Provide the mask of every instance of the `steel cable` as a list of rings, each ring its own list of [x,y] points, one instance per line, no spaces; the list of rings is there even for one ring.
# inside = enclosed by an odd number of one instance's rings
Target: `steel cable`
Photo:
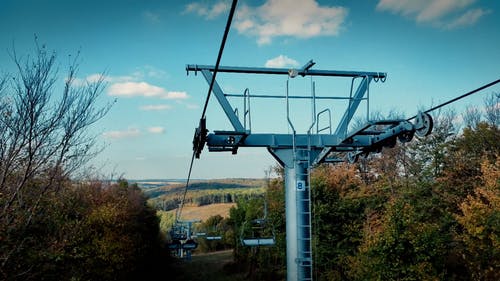
[[[202,114],[200,120],[205,118],[206,111],[215,80],[224,48],[234,14],[237,4],[237,0],[233,0],[229,14],[224,33],[214,69],[212,78],[205,103]],[[180,205],[177,213],[176,220],[177,221],[180,219],[185,201],[186,196],[189,185],[190,180],[193,166],[196,153],[196,149],[193,149],[192,157],[190,162],[187,180]]]
[[[498,79],[494,81],[484,85],[478,88],[466,93],[462,95],[452,99],[439,105],[433,107],[425,111],[424,112],[424,113],[428,113],[447,105],[454,102],[485,89],[494,85],[500,82],[500,79]],[[407,121],[409,121],[415,118],[416,118],[417,115],[407,119]]]

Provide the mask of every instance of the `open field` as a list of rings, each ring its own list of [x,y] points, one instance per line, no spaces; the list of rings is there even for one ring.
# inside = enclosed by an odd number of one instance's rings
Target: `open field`
[[[229,211],[231,207],[236,206],[236,203],[221,203],[219,204],[214,204],[203,206],[184,206],[182,213],[182,220],[188,220],[199,219],[203,221],[212,216],[219,215],[223,217],[229,217]],[[166,213],[170,213],[173,215],[175,215],[176,210],[171,210]]]

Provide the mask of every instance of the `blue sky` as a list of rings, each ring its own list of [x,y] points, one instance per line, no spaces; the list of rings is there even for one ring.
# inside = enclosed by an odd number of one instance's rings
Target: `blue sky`
[[[191,154],[192,136],[201,114],[208,87],[201,75],[186,75],[185,64],[215,64],[216,58],[230,6],[230,1],[218,0],[187,1],[131,0],[87,1],[0,0],[0,70],[4,72],[14,71],[8,51],[13,45],[18,53],[26,53],[34,49],[34,34],[51,49],[57,52],[62,76],[68,55],[81,50],[80,81],[95,79],[96,75],[105,71],[107,86],[100,102],[104,103],[118,99],[109,114],[93,128],[106,148],[92,163],[105,175],[120,175],[132,179],[159,178],[186,178]],[[316,62],[315,69],[379,71],[388,73],[387,82],[371,84],[370,93],[370,110],[386,114],[394,110],[412,117],[419,108],[427,108],[500,78],[500,2],[481,0],[427,0],[317,1],[310,0],[252,1],[240,0],[220,65],[298,68],[311,59]],[[193,168],[193,178],[263,177],[265,170],[276,163],[265,149],[242,149],[235,155],[204,152]],[[217,77],[225,92],[242,93],[247,86],[252,93],[284,94],[286,77],[241,76],[225,74]],[[287,132],[284,103],[280,101],[256,101],[252,102],[252,132]],[[315,79],[317,95],[349,95],[350,79]],[[208,130],[230,129],[217,103],[211,100],[207,113]],[[300,128],[307,128],[310,117],[310,103],[292,103],[292,116]],[[453,105],[459,114],[468,105],[480,106],[485,94],[500,90],[498,85],[484,92]],[[310,94],[311,78],[297,78],[290,81],[291,94]],[[325,103],[317,108],[331,108],[334,126],[346,105]],[[234,106],[242,110],[242,100],[234,100]],[[360,114],[366,112],[362,104]]]

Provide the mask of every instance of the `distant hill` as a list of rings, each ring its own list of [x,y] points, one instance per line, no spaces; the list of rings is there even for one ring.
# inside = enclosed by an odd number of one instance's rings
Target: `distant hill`
[[[203,206],[212,204],[229,203],[234,203],[240,199],[246,199],[264,194],[266,183],[266,179],[217,179],[215,180],[193,180],[190,184],[187,191],[185,205],[190,206]],[[185,183],[162,181],[163,186],[152,187],[153,181],[144,181],[141,183],[147,187],[142,187],[146,195],[150,198],[149,200],[157,209],[167,211],[177,208],[181,201],[185,188]]]

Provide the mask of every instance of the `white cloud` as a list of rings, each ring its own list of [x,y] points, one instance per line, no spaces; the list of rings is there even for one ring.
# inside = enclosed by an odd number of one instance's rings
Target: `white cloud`
[[[226,1],[221,0],[223,1],[218,1],[214,3],[211,5],[205,2],[195,2],[188,4],[185,8],[184,13],[194,13],[207,19],[213,19],[217,17],[225,12],[229,10],[229,3]]]
[[[490,13],[490,11],[486,11],[482,9],[478,8],[480,9],[473,9],[468,11],[459,17],[450,22],[444,26],[447,29],[453,29],[461,27],[473,25],[483,16]]]
[[[100,80],[110,83],[138,82],[142,81],[146,78],[163,79],[168,78],[168,73],[160,68],[155,67],[151,65],[145,65],[137,68],[134,72],[129,75],[118,76],[114,76],[106,75],[102,73],[97,73],[91,74],[83,78],[75,78],[73,82],[73,86],[82,86],[88,83],[94,83]]]
[[[132,137],[136,137],[140,135],[141,133],[139,129],[135,128],[129,128],[129,129],[121,131],[112,131],[104,132],[103,135],[105,138],[116,139],[128,138]]]
[[[149,105],[141,106],[140,109],[144,111],[161,111],[168,110],[172,109],[172,106],[165,104],[161,104],[157,105]]]
[[[108,89],[108,94],[111,96],[134,97],[156,97],[166,99],[187,99],[188,97],[187,92],[172,91],[168,91],[163,88],[158,86],[152,85],[146,82],[124,82],[120,83],[115,83],[111,85]]]
[[[169,92],[165,93],[167,94],[162,95],[162,98],[165,99],[187,99],[189,97],[186,92],[182,91],[173,91]]]
[[[163,127],[157,126],[155,127],[150,127],[148,128],[148,132],[155,134],[161,134],[165,132],[165,128]]]
[[[105,75],[101,73],[94,73],[96,74],[91,74],[87,76],[84,78],[75,78],[73,82],[73,85],[78,87],[86,85],[88,83],[93,83],[98,82],[100,79],[104,82],[112,83],[113,82],[124,82],[137,80],[136,77],[132,76],[111,76]]]
[[[125,82],[121,83],[116,83],[111,85],[108,90],[109,95],[114,96],[124,96],[128,97],[139,96],[149,97],[162,96],[167,94],[166,90],[160,87],[149,84],[145,82]]]
[[[307,38],[321,36],[338,36],[348,12],[346,8],[338,6],[321,6],[314,0],[267,0],[264,4],[258,7],[253,7],[246,5],[242,5],[237,11],[235,18],[235,27],[239,33],[251,36],[255,36],[259,45],[271,43],[273,38],[281,36],[288,36],[300,38]]]
[[[283,55],[279,55],[278,57],[273,58],[266,61],[265,66],[266,67],[277,68],[290,67],[294,67],[299,66],[299,63],[295,60]]]
[[[380,0],[377,6],[377,10],[382,11],[387,11],[414,19],[418,23],[430,24],[437,27],[447,29],[451,29],[475,24],[479,19],[481,17],[489,12],[479,8],[473,9],[468,8],[478,0],[421,0],[417,1],[411,0]]]
[[[138,137],[142,135],[142,133],[140,129],[131,127],[125,130],[118,130],[105,132],[103,133],[103,137],[110,139],[120,139]],[[147,132],[148,132],[152,134],[160,134],[165,133],[166,129],[164,127],[158,126],[155,126],[147,128]]]

